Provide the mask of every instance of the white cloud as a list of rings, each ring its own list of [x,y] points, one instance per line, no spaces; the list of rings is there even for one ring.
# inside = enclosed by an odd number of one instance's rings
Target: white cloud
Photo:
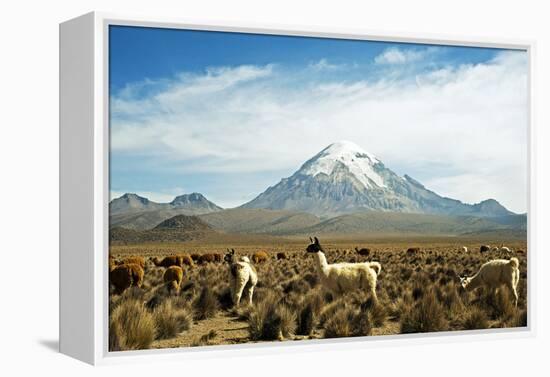
[[[436,48],[431,48],[418,50],[408,49],[404,49],[396,47],[389,47],[380,54],[376,56],[374,60],[376,64],[402,64],[416,62],[425,58],[429,54],[434,52]]]
[[[342,64],[337,64],[329,63],[329,61],[325,58],[323,58],[318,61],[313,63],[309,63],[309,68],[320,71],[321,70],[334,70],[341,69],[346,67],[346,65]]]
[[[146,96],[119,96],[113,99],[112,149],[114,153],[124,152],[150,155],[162,168],[178,172],[219,172],[234,173],[285,170],[291,172],[307,159],[335,140],[350,139],[376,155],[389,167],[404,173],[427,171],[434,162],[446,167],[433,174],[427,173],[423,183],[429,188],[468,202],[477,202],[492,196],[514,211],[526,211],[527,73],[526,54],[519,52],[502,52],[493,60],[484,64],[449,67],[417,75],[416,80],[386,80],[382,77],[361,81],[326,81],[322,75],[313,73],[305,78],[303,72],[287,70],[276,66],[249,66],[211,69],[203,75],[181,75],[169,84],[163,83]]]

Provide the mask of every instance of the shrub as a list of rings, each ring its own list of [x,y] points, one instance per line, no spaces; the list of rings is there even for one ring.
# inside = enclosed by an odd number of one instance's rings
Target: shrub
[[[205,286],[202,290],[198,298],[194,302],[195,317],[197,320],[201,320],[213,317],[216,313],[218,309],[219,305],[218,301],[212,290],[209,286]]]
[[[157,339],[164,339],[174,337],[178,334],[191,328],[193,323],[192,313],[186,308],[176,308],[169,298],[156,308],[153,312],[153,314],[157,330]]]
[[[302,335],[309,335],[313,332],[314,324],[314,317],[312,303],[308,303],[299,311],[297,318],[297,334]]]
[[[217,297],[221,308],[225,310],[229,309],[233,307],[233,302],[230,288],[226,287],[218,293]]]
[[[446,322],[443,307],[437,300],[434,290],[432,289],[424,295],[422,299],[416,303],[405,313],[403,313],[401,320],[401,333],[418,333],[442,331],[446,329]]]
[[[332,317],[333,317],[339,308],[346,307],[346,304],[340,299],[335,301],[331,302],[327,305],[325,305],[321,311],[319,321],[321,326],[324,326],[327,321]]]
[[[481,329],[485,329],[489,327],[489,324],[487,314],[483,310],[479,308],[474,306],[474,307],[470,308],[466,314],[462,325],[464,329],[468,330]]]
[[[417,301],[423,297],[424,293],[424,291],[423,287],[419,286],[415,286],[412,291],[412,297],[414,301]]]
[[[296,327],[296,319],[294,314],[285,304],[280,304],[274,294],[270,293],[250,311],[248,321],[251,340],[280,340],[291,335]]]
[[[527,310],[523,309],[516,312],[511,322],[511,327],[526,327],[528,324],[528,319]]]
[[[383,305],[375,301],[370,297],[365,304],[365,311],[368,315],[371,322],[372,322],[372,326],[377,327],[382,327],[386,321],[388,313]]]
[[[154,319],[152,314],[148,312],[142,303],[138,300],[130,299],[119,304],[113,311],[110,316],[109,337],[110,351],[125,350],[134,350],[150,348],[151,344],[155,338],[156,328]]]
[[[372,328],[368,314],[360,310],[350,307],[338,309],[334,315],[325,323],[325,337],[328,338],[346,337],[357,336],[365,336],[371,334]]]

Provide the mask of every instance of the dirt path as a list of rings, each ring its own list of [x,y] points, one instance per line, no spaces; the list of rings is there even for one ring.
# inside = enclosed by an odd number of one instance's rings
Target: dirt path
[[[250,342],[248,327],[247,323],[228,313],[220,312],[217,316],[209,319],[199,321],[195,321],[191,330],[183,332],[174,338],[154,341],[151,348],[170,348],[194,346],[204,345],[237,344]],[[399,333],[399,323],[391,321],[387,321],[383,327],[373,329],[373,336],[387,335]],[[295,336],[290,339],[285,340],[296,341],[309,339],[322,338],[322,329],[316,329],[311,336]]]
[[[174,338],[156,341],[152,344],[152,348],[164,348],[185,347],[193,345],[239,344],[247,342],[249,335],[247,322],[239,321],[238,317],[225,313],[220,312],[217,316],[209,319],[199,321],[195,321],[191,330],[183,332]],[[215,332],[214,336],[211,335]]]

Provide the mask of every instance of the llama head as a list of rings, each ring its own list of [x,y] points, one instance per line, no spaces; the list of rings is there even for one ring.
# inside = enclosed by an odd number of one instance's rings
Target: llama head
[[[321,246],[317,237],[314,237],[313,240],[310,236],[310,241],[311,243],[306,249],[307,252],[310,253],[324,252],[323,248]]]
[[[232,248],[231,251],[228,249],[227,248],[227,253],[224,257],[224,261],[230,263],[232,263],[234,258],[235,252],[234,248],[233,250]]]
[[[469,277],[459,277],[460,281],[460,286],[464,289],[466,290],[471,281],[471,278]]]

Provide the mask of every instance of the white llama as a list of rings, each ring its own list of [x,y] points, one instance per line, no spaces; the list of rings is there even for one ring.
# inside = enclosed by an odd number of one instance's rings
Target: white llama
[[[474,290],[479,287],[484,286],[495,291],[502,285],[504,285],[510,290],[514,297],[514,303],[517,308],[518,297],[517,288],[519,280],[519,263],[518,259],[514,257],[509,260],[501,259],[492,260],[482,265],[478,273],[471,277],[460,277],[461,286],[468,291]]]
[[[235,306],[239,305],[243,292],[249,304],[252,304],[252,301],[254,289],[258,281],[257,273],[250,261],[248,257],[244,256],[237,261],[235,261],[235,250],[233,249],[227,253],[224,259],[230,264],[230,286],[232,299]]]
[[[368,290],[371,294],[373,299],[377,301],[376,289],[377,277],[381,270],[381,266],[379,262],[346,263],[328,264],[324,251],[316,236],[313,241],[310,237],[311,243],[307,248],[306,252],[314,254],[318,273],[323,286],[335,294],[341,294],[359,289],[364,290]]]

